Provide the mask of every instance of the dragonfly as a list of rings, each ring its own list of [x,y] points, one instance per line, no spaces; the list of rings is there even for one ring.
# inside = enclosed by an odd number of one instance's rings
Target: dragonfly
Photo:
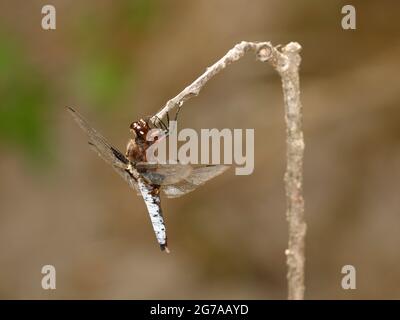
[[[169,127],[159,118],[156,125],[148,119],[141,119],[132,123],[129,128],[133,136],[128,142],[125,154],[120,151],[109,143],[106,138],[93,128],[78,111],[71,107],[66,107],[70,114],[87,136],[89,146],[124,179],[135,192],[142,197],[145,203],[156,238],[161,250],[169,253],[165,221],[161,206],[161,192],[168,198],[176,198],[184,195],[194,190],[208,181],[226,171],[230,167],[225,165],[197,164],[199,165],[175,163],[155,163],[147,161],[146,150],[156,142],[166,138],[170,134]],[[168,121],[169,125],[169,118],[167,113]],[[151,129],[160,129],[155,131]],[[177,118],[178,111],[175,116]]]

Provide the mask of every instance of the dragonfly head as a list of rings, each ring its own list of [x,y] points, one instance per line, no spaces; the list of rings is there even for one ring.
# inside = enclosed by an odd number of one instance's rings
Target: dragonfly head
[[[130,131],[133,133],[135,141],[142,142],[148,142],[151,144],[155,142],[160,140],[168,135],[168,130],[166,129],[164,130],[158,127],[156,127],[152,128],[149,123],[151,122],[141,119],[139,121],[133,122],[130,126]]]
[[[138,121],[133,122],[130,126],[130,130],[134,135],[135,138],[140,139],[145,141],[146,140],[146,136],[150,129],[149,125],[145,120],[141,119]]]

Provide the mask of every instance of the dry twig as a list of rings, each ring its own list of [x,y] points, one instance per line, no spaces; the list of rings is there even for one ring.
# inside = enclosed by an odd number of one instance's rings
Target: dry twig
[[[154,122],[163,117],[174,108],[180,106],[193,96],[197,96],[205,84],[214,76],[229,65],[244,56],[246,52],[251,51],[255,53],[258,60],[270,63],[281,77],[284,98],[285,118],[286,128],[287,162],[284,180],[285,184],[287,204],[287,211],[286,215],[289,227],[289,239],[288,248],[285,252],[287,259],[288,299],[303,299],[305,287],[304,283],[305,263],[305,245],[306,225],[304,215],[304,204],[302,187],[304,143],[302,128],[302,107],[300,99],[299,74],[299,69],[301,58],[299,54],[301,47],[298,43],[290,43],[282,48],[278,46],[274,47],[270,42],[250,42],[242,41],[231,49],[219,60],[207,69],[203,74],[176,96],[168,101],[164,107],[150,119]]]

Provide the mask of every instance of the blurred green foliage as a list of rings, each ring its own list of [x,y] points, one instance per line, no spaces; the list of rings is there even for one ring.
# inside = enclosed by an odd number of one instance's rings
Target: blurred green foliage
[[[131,28],[141,31],[148,27],[152,19],[156,15],[157,11],[156,10],[158,5],[156,0],[138,0],[134,1],[130,0],[123,0],[121,8],[122,8],[121,12],[122,14],[121,18],[124,18],[126,22],[133,27]]]
[[[109,56],[95,56],[81,64],[75,75],[75,82],[81,89],[85,99],[87,99],[91,105],[106,109],[112,106],[117,106],[117,102],[118,98],[122,93],[123,88],[125,88],[126,79],[128,75],[126,71],[118,62],[118,61]]]
[[[45,121],[47,115],[49,103],[49,89],[44,78],[41,75],[38,68],[28,63],[24,54],[24,50],[19,42],[0,32],[0,95],[1,99],[0,108],[0,140],[2,144],[22,150],[23,154],[35,163],[39,163],[44,157],[49,157],[49,143],[48,134],[50,123]]]
[[[55,100],[56,92],[70,88],[68,84],[72,83],[72,91],[63,93],[62,96],[84,101],[101,111],[114,110],[119,106],[119,98],[124,97],[129,89],[129,96],[132,95],[132,81],[134,77],[135,43],[144,38],[156,11],[158,0],[122,0],[103,10],[89,6],[78,14],[61,32],[57,32],[57,37],[61,42],[67,40],[73,54],[67,64],[72,68],[58,72],[63,76],[52,78],[40,72],[42,66],[32,62],[28,45],[24,43],[23,36],[14,31],[8,32],[2,26],[0,34],[0,143],[10,150],[19,150],[30,163],[47,163],[53,152],[51,141],[53,136],[51,117],[56,106],[65,105],[62,101]],[[57,45],[52,42],[47,42],[46,46]]]
[[[124,0],[114,4],[110,10],[102,14],[92,10],[85,11],[81,16],[73,32],[74,45],[80,54],[79,62],[76,67],[73,77],[73,83],[89,104],[103,110],[115,110],[118,106],[118,99],[128,90],[132,95],[132,81],[134,77],[134,57],[136,49],[135,45],[145,34],[157,13],[157,0]]]

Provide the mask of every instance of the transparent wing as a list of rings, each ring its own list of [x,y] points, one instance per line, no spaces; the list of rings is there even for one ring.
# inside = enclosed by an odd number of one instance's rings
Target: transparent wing
[[[109,144],[105,138],[87,123],[87,122],[77,111],[70,107],[66,108],[81,128],[88,136],[89,140],[89,144],[94,151],[106,162],[111,165],[118,174],[128,183],[130,187],[134,189],[138,192],[137,185],[133,177],[126,169],[129,163],[129,161],[120,151]]]
[[[178,183],[189,177],[193,170],[192,165],[180,164],[161,164],[155,163],[155,164],[144,162],[135,163],[135,167],[137,170],[149,183],[157,185],[170,185]]]
[[[229,168],[229,166],[219,165],[202,165],[164,164],[138,163],[135,166],[140,175],[149,183],[162,186],[162,190],[167,197],[172,198],[179,197],[194,190],[199,186],[221,174]],[[88,135],[90,147],[106,162],[111,165],[118,174],[136,191],[138,195],[142,195],[138,187],[136,180],[127,169],[129,161],[120,151],[112,146],[104,137],[88,124],[86,120],[76,111],[72,108],[68,107],[67,109],[81,128]]]
[[[182,180],[176,184],[166,185],[162,187],[163,193],[169,198],[174,198],[179,197],[188,193],[196,189],[196,188],[229,169],[229,166],[221,165],[198,165],[193,167],[190,174]]]

